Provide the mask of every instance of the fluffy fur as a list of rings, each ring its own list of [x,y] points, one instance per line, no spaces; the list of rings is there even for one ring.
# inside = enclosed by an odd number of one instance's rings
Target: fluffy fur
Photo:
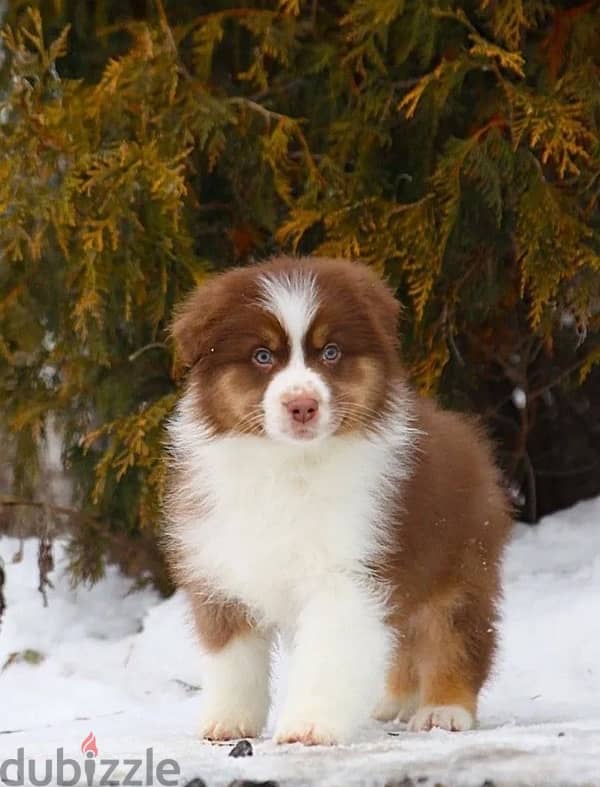
[[[488,445],[479,429],[464,417],[441,411],[431,401],[419,399],[407,385],[397,354],[397,302],[378,278],[362,265],[342,261],[280,259],[219,275],[193,293],[176,314],[173,331],[181,357],[190,368],[188,385],[170,428],[173,473],[167,511],[167,544],[176,579],[188,593],[205,658],[205,691],[199,735],[215,740],[260,734],[267,716],[270,641],[278,630],[291,645],[290,685],[276,733],[277,741],[330,744],[347,740],[369,716],[405,719],[412,730],[469,728],[474,722],[478,693],[489,672],[494,648],[499,561],[511,521]]]

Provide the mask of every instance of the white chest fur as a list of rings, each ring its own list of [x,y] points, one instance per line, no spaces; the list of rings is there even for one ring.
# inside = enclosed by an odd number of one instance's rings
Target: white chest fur
[[[175,456],[183,471],[187,515],[180,521],[173,522],[169,531],[185,556],[185,572],[228,597],[242,601],[265,623],[286,626],[310,593],[340,574],[364,575],[366,563],[384,546],[386,537],[386,502],[390,483],[397,484],[405,473],[407,451],[412,431],[405,417],[395,416],[378,437],[336,436],[310,447],[282,444],[253,435],[211,438],[192,415],[190,403],[184,398],[171,428]]]

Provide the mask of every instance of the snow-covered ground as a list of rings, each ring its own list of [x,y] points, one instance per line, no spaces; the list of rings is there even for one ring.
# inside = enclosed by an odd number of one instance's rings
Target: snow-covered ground
[[[355,745],[333,748],[277,747],[266,738],[255,745],[253,758],[228,758],[229,746],[204,744],[193,735],[201,695],[198,656],[181,595],[162,601],[151,591],[130,592],[130,584],[113,569],[94,587],[72,589],[64,572],[64,558],[59,554],[46,610],[37,589],[36,543],[27,540],[21,562],[12,562],[19,545],[15,539],[0,539],[0,554],[5,562],[7,608],[0,633],[0,701],[0,784],[3,763],[23,747],[25,760],[55,760],[57,747],[83,764],[80,743],[93,731],[101,757],[121,761],[111,778],[122,784],[129,767],[123,760],[144,757],[146,748],[153,747],[155,763],[163,758],[175,758],[181,770],[180,785],[201,776],[209,787],[224,785],[235,779],[276,780],[292,785],[376,785],[411,778],[414,785],[479,786],[488,780],[496,785],[600,785],[600,502],[598,498],[546,519],[537,528],[518,527],[507,555],[502,649],[495,674],[482,698],[479,729],[466,733],[407,733],[401,725],[373,725]],[[9,778],[15,777],[15,767],[7,771]],[[136,784],[150,783],[146,776]]]

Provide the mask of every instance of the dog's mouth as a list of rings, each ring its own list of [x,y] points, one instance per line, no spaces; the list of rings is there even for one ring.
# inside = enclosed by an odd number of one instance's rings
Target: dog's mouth
[[[342,425],[343,421],[342,417],[331,414],[325,419],[320,420],[316,423],[311,422],[306,424],[294,423],[288,423],[281,425],[278,429],[274,430],[265,429],[265,434],[275,440],[281,442],[305,445],[318,443],[337,434]]]
[[[296,441],[305,442],[316,440],[328,435],[326,435],[323,430],[317,427],[307,426],[303,426],[296,428],[292,428],[288,433],[290,438]]]
[[[285,429],[275,434],[267,435],[280,442],[302,444],[307,444],[317,442],[329,436],[330,432],[322,429],[307,425],[301,427]]]

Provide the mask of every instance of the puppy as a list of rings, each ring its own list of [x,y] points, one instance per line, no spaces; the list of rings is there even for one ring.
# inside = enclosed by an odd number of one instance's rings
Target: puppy
[[[488,444],[478,427],[462,416],[446,412],[410,391],[397,355],[398,302],[375,274],[360,264],[337,260],[277,258],[255,266],[232,270],[213,278],[190,295],[177,312],[172,328],[178,352],[190,371],[186,390],[169,427],[172,464],[166,533],[170,559],[179,585],[187,592],[205,658],[201,736],[214,741],[255,736],[263,730],[269,707],[269,657],[274,632],[279,632],[291,650],[289,687],[274,738],[281,743],[327,744],[348,741],[368,718],[407,720],[409,730],[467,730],[474,724],[478,694],[489,672],[495,646],[500,557],[511,526],[508,506]]]

